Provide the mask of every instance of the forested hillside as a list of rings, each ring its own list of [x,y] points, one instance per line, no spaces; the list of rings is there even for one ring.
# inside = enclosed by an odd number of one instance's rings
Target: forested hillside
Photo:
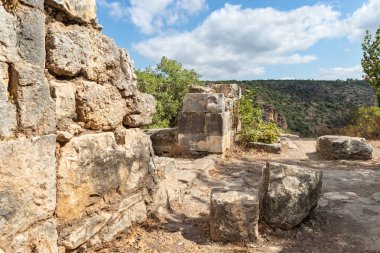
[[[298,80],[257,80],[255,81],[222,81],[226,83],[236,82],[245,89],[252,89],[256,91],[256,96],[259,103],[263,103],[271,105],[280,113],[284,115],[287,121],[289,131],[300,134],[302,136],[316,136],[331,132],[335,129],[346,126],[350,119],[352,114],[358,107],[375,104],[376,98],[371,87],[364,81],[353,80],[341,81],[342,80],[332,81]]]

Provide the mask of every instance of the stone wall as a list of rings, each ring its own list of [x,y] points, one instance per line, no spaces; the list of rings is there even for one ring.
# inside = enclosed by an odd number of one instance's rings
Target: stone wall
[[[183,108],[179,115],[178,136],[179,147],[185,152],[223,153],[231,147],[232,140],[235,133],[239,127],[238,121],[236,117],[236,105],[241,93],[240,88],[235,84],[226,85],[222,84],[217,84],[205,89],[194,87],[190,88],[190,92],[185,97],[183,103]]]
[[[0,195],[0,252],[70,252],[74,249],[112,240],[119,232],[147,218],[156,181],[150,138],[137,128],[150,123],[155,109],[154,97],[137,91],[133,63],[126,50],[118,48],[111,39],[101,34],[101,27],[97,24],[95,0],[78,1],[74,0],[0,0]]]

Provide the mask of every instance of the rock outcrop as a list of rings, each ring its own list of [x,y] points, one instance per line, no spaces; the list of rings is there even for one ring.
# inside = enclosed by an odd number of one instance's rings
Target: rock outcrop
[[[283,164],[267,163],[266,167],[263,168],[263,172],[260,189],[260,216],[266,224],[284,229],[290,229],[301,223],[309,214],[312,209],[316,207],[321,193],[322,183],[322,172],[320,171]]]
[[[318,153],[322,154],[325,158],[332,159],[360,159],[367,160],[372,158],[372,154],[373,150],[371,145],[367,144],[366,140],[363,138],[343,136],[338,136],[328,135],[326,136],[322,136],[318,138],[317,142],[317,146],[316,148]]]
[[[150,123],[155,110],[155,102],[153,97],[138,91],[133,63],[125,49],[118,48],[113,40],[103,35],[97,22],[95,0],[80,1],[76,0],[27,0],[11,1],[0,0],[0,204],[0,252],[50,252],[67,251],[111,240],[120,232],[136,223],[144,221],[148,215],[157,181],[150,138],[139,129],[130,129]]]

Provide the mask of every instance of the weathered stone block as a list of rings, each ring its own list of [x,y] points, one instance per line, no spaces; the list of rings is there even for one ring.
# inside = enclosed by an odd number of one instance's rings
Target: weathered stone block
[[[228,133],[228,132],[230,128],[230,113],[226,112],[222,113],[206,113],[206,120],[205,118],[206,124],[206,134],[209,136],[223,136]]]
[[[0,47],[0,62],[10,62],[13,58],[17,57],[16,49],[17,41],[17,36],[16,27],[17,21],[16,17],[6,11],[2,5],[0,5],[0,42],[1,40]]]
[[[154,151],[156,155],[170,152],[178,143],[178,139],[177,136],[178,132],[177,128],[165,128],[163,129],[150,129],[146,131],[145,131],[150,137]]]
[[[208,136],[208,151],[211,153],[216,153],[221,154],[230,149],[231,145],[231,134],[230,132],[222,136]]]
[[[0,71],[0,127],[0,138],[9,138],[13,136],[15,131],[17,127],[17,120],[16,107],[15,102],[11,94],[9,93],[8,88],[8,83],[3,83],[3,80],[2,71]]]
[[[76,25],[70,26],[70,30],[59,22],[54,22],[49,24],[46,35],[47,60],[46,65],[49,70],[55,75],[72,77],[84,71],[88,64],[88,56],[90,48],[90,39],[86,28]]]
[[[90,82],[82,80],[77,82],[77,92],[76,96],[78,119],[85,123],[86,128],[97,130],[110,130],[114,129],[122,124],[123,118],[126,113],[126,106],[125,101],[121,96],[116,87],[107,84],[103,85],[100,85],[94,82]]]
[[[205,134],[206,126],[206,114],[204,113],[200,113],[190,112],[192,113],[187,112],[183,112],[179,114],[178,133],[181,134],[185,134],[200,135]]]
[[[317,152],[321,154],[325,157],[331,159],[371,159],[373,150],[371,145],[367,144],[366,140],[363,138],[343,136],[320,136],[317,141]]]
[[[50,88],[52,95],[55,100],[56,110],[56,114],[57,120],[61,120],[63,118],[72,118],[76,116],[75,96],[76,92],[76,88],[74,84],[70,82],[62,82],[50,80]]]
[[[285,229],[290,229],[299,224],[307,217],[312,209],[316,207],[320,196],[322,185],[322,172],[320,171],[283,164],[271,163],[267,163],[266,167],[263,168],[263,172],[260,189],[260,217],[269,225]]]
[[[42,68],[27,64],[20,64],[12,67],[10,84],[12,92],[16,99],[19,109],[19,126],[23,133],[40,135],[54,133],[56,125],[55,114],[55,105],[53,100],[50,95],[49,87]]]
[[[241,90],[239,86],[236,84],[215,84],[211,87],[218,93],[223,93],[226,98],[240,98],[241,94]]]
[[[70,19],[74,20],[81,23],[90,23],[94,24],[97,22],[96,13],[96,1],[94,0],[47,0],[46,3],[47,4],[62,11],[66,13]]]
[[[207,152],[209,147],[208,143],[208,139],[207,135],[203,134],[180,134],[179,132],[178,137],[178,142],[181,148],[185,151],[194,151]]]
[[[52,217],[56,206],[56,165],[55,152],[56,143],[54,134],[30,139],[20,139],[0,142],[0,227],[0,248],[9,249],[7,252],[19,252],[14,249],[25,245],[21,242],[17,241],[17,238],[33,238],[37,240],[26,239],[36,244],[41,243],[45,243],[53,245],[57,242],[53,232],[47,235],[44,227],[51,227],[51,231],[55,231],[55,224],[45,225],[41,224],[42,228],[37,228],[30,230],[32,225]],[[12,241],[16,244],[13,248],[9,248]]]
[[[229,242],[246,242],[255,241],[259,235],[258,231],[259,209],[259,200],[257,195],[257,191],[253,190],[249,191],[222,189],[212,189],[210,200],[210,234],[212,239],[216,241]]]
[[[262,151],[269,153],[280,154],[282,150],[282,147],[280,143],[269,144],[265,143],[257,142],[251,142],[247,144],[247,147]]]
[[[33,12],[30,9],[22,11],[16,13],[18,17],[20,26],[19,26],[17,38],[18,38],[18,45],[19,53],[20,57],[29,63],[40,66],[43,69],[45,66],[45,17],[43,10],[33,9]]]
[[[183,103],[183,112],[192,112],[199,113],[204,112],[221,113],[225,111],[225,105],[224,96],[223,94],[215,93],[211,94],[193,93],[188,93],[185,97]]]
[[[156,111],[156,103],[155,98],[151,95],[140,92],[136,90],[131,97],[126,98],[126,104],[127,110],[126,115],[123,121],[123,124],[132,127],[140,127],[152,123],[153,116]]]

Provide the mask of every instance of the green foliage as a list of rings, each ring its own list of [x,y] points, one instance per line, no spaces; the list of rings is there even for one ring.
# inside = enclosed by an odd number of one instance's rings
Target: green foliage
[[[361,62],[363,69],[365,73],[365,79],[373,88],[377,97],[378,106],[380,103],[380,26],[376,32],[375,38],[372,41],[372,37],[368,30],[366,31],[366,35],[362,44],[363,53],[363,57]]]
[[[349,124],[353,113],[360,107],[367,106],[373,106],[376,102],[376,97],[370,85],[364,81],[348,79],[347,81],[338,80],[334,81],[300,80],[273,80],[233,81],[248,90],[254,90],[256,94],[250,94],[257,104],[264,104],[269,105],[286,118],[288,126],[288,131],[304,137],[314,137],[329,133],[334,130],[343,128]],[[220,83],[231,83],[231,81],[223,81]]]
[[[178,113],[181,108],[183,99],[190,85],[200,83],[199,78],[200,76],[193,70],[188,70],[183,68],[182,65],[174,60],[163,57],[160,62],[155,68],[149,67],[144,70],[140,70],[136,71],[139,89],[143,92],[153,95],[157,101],[157,113],[154,115],[153,122],[148,128],[157,128],[174,127],[178,121]]]
[[[363,137],[369,139],[378,139],[380,136],[380,108],[373,106],[371,107],[362,107],[358,109],[352,118],[352,123],[343,130],[342,134],[353,136],[358,136]]]
[[[279,137],[280,131],[276,124],[272,123],[273,122],[268,123],[263,121],[262,117],[262,113],[260,108],[257,104],[252,101],[252,92],[248,92],[248,94],[243,96],[240,100],[238,105],[239,109],[239,116],[241,123],[240,141],[244,144],[251,142],[261,142],[270,144],[275,142],[275,140]]]

